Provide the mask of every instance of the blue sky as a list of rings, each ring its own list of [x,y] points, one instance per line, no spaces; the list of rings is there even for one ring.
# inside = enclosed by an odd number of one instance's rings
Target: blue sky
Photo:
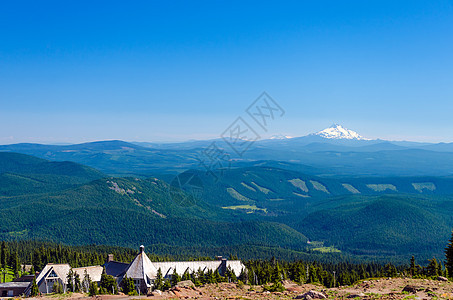
[[[141,2],[89,1],[3,1],[0,6],[0,144],[23,142],[78,142],[111,139],[134,141],[173,141],[193,139],[216,138],[265,90],[287,111],[285,115],[271,124],[264,137],[275,134],[299,136],[320,130],[334,123],[339,123],[367,137],[397,140],[438,141],[453,142],[453,0],[437,1],[314,1],[184,1],[145,1]]]

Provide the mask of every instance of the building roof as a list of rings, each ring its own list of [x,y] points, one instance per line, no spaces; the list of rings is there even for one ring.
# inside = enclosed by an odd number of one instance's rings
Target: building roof
[[[101,276],[103,272],[103,267],[101,266],[91,266],[87,267],[73,268],[73,271],[78,274],[81,280],[83,280],[85,275],[85,271],[89,276],[91,280],[91,281],[100,282],[101,280]]]
[[[50,263],[45,266],[36,279],[38,286],[41,285],[42,281],[46,278],[50,276],[55,276],[55,275],[60,278],[62,282],[67,283],[67,276],[71,268],[69,264],[52,264]]]
[[[126,276],[130,278],[137,279],[143,279],[147,282],[150,282],[151,279],[156,277],[157,273],[157,270],[149,258],[144,251],[144,246],[140,246],[140,252],[135,258],[129,266],[126,271]]]
[[[24,289],[28,287],[30,283],[31,282],[8,282],[6,283],[0,283],[0,289],[5,288],[22,288]]]
[[[22,276],[13,280],[15,282],[28,282],[28,283],[33,281],[35,275],[22,275]]]
[[[110,262],[106,262],[103,266],[105,267],[106,273],[107,275],[111,275],[115,277],[120,277],[124,274],[127,269],[129,265],[128,263],[124,263],[115,261],[108,261]]]

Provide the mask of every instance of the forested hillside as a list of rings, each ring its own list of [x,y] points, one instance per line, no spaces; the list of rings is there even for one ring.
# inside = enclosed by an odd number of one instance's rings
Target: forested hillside
[[[16,153],[0,152],[0,196],[10,196],[28,194],[37,194],[61,190],[83,184],[104,177],[104,174],[92,168],[68,161],[60,162],[53,162],[27,155]]]
[[[448,177],[329,177],[299,172],[292,164],[263,162],[257,166],[225,169],[217,179],[207,172],[192,170],[189,175],[198,177],[201,193],[187,205],[183,205],[174,195],[175,190],[182,197],[194,197],[172,185],[174,176],[169,174],[157,178],[129,177],[123,178],[107,177],[98,171],[72,162],[52,162],[21,154],[0,152],[0,239],[37,239],[75,245],[100,244],[133,247],[144,244],[160,254],[193,253],[200,256],[227,253],[249,258],[267,258],[275,256],[293,259],[320,257],[327,252],[337,258],[355,255],[357,259],[392,259],[400,261],[413,254],[425,259],[441,255],[444,243],[453,224],[453,179]],[[304,166],[305,171],[316,171]],[[291,170],[275,166],[294,168]]]

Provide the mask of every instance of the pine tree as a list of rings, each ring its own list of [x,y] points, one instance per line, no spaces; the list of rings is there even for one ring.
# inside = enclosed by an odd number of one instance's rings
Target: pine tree
[[[439,265],[436,259],[434,258],[429,260],[428,259],[429,263],[427,267],[427,275],[430,276],[437,276],[439,275],[438,271],[439,269]]]
[[[101,276],[100,287],[102,289],[102,293],[107,294],[117,294],[118,290],[117,289],[117,285],[115,280],[113,276],[103,273]]]
[[[82,290],[82,286],[79,274],[77,273],[75,273],[74,280],[74,291],[76,292],[80,292]]]
[[[99,294],[98,287],[98,286],[96,282],[90,282],[89,287],[89,295],[91,296],[95,296]]]
[[[163,289],[163,283],[164,285],[163,278],[161,268],[159,268],[157,272],[156,279],[154,281],[154,289],[161,290]]]
[[[1,255],[0,259],[1,261],[1,265],[4,267],[2,268],[6,268],[7,263],[8,261],[9,255],[7,246],[5,241],[3,241],[1,247]]]
[[[30,296],[33,297],[38,296],[39,294],[39,289],[37,285],[36,279],[36,275],[33,279],[32,285],[31,287]]]
[[[192,279],[190,278],[190,274],[188,270],[186,270],[183,275],[181,280],[184,281]]]
[[[453,233],[452,231],[452,235],[445,249],[445,253],[446,257],[445,263],[444,263],[449,275],[453,275]]]
[[[53,292],[57,294],[63,294],[63,288],[62,284],[59,281],[55,281],[53,284],[52,289]]]
[[[411,276],[414,277],[416,275],[416,271],[415,260],[414,256],[412,256],[410,262],[410,267],[409,271]]]
[[[122,287],[123,293],[127,295],[132,295],[136,294],[136,290],[133,279],[132,278],[128,278],[126,274],[121,283],[122,285]]]
[[[82,283],[82,287],[84,292],[89,292],[89,289],[91,285],[91,279],[89,275],[88,276],[86,269],[84,273],[84,278]],[[97,286],[96,284],[96,288],[97,290]]]
[[[277,263],[275,263],[274,266],[271,276],[271,282],[276,283],[276,282],[280,282],[282,279],[282,274],[281,276],[282,271],[279,264]]]
[[[67,276],[67,290],[71,292],[74,292],[75,288],[74,287],[74,273],[72,268],[70,268],[70,269]]]
[[[165,280],[165,282],[163,286],[163,289],[164,291],[169,289],[171,288],[171,284],[169,280]]]
[[[16,278],[20,277],[20,264],[17,251],[12,255],[11,256],[11,267],[13,271],[14,275]]]
[[[175,268],[173,273],[171,277],[171,286],[176,286],[177,283],[181,281],[181,277],[179,275],[176,271],[176,268]]]

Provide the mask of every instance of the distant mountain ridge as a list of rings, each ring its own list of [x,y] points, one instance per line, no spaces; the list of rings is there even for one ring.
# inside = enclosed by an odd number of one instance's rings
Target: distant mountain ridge
[[[0,151],[18,152],[54,161],[71,161],[95,168],[104,173],[115,176],[155,176],[163,173],[174,174],[190,169],[202,169],[201,158],[209,147],[214,147],[224,152],[230,160],[232,166],[248,164],[252,165],[257,161],[277,161],[311,167],[320,171],[318,175],[398,176],[453,176],[453,143],[441,143],[435,144],[399,141],[371,140],[337,123],[330,127],[315,133],[300,137],[292,137],[280,135],[270,139],[260,140],[250,144],[248,150],[239,156],[234,149],[237,145],[227,139],[200,140],[175,143],[131,143],[117,140],[101,141],[70,145],[15,144],[7,145],[0,145]]]

